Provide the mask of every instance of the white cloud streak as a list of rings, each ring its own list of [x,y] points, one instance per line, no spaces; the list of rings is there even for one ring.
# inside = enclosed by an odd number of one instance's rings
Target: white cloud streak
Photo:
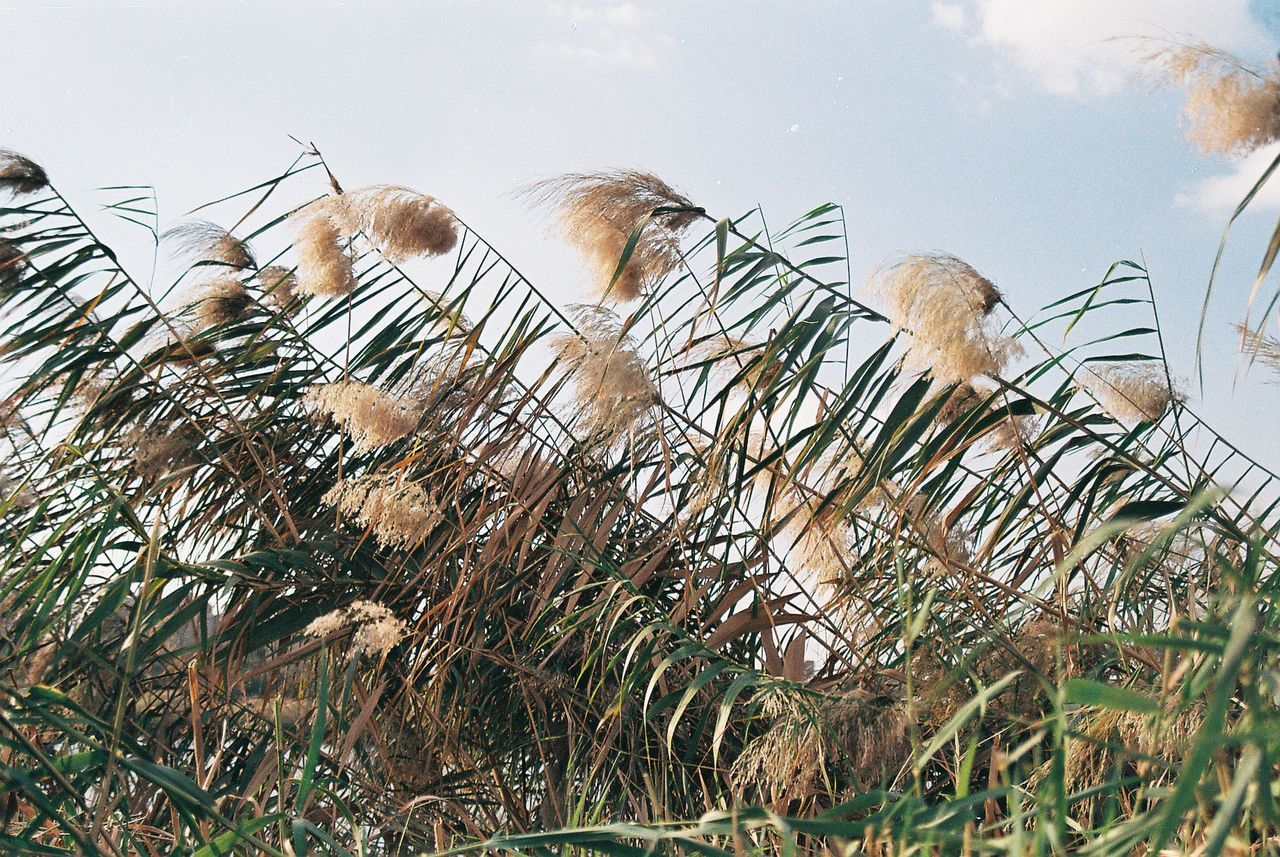
[[[1193,208],[1206,214],[1219,217],[1235,208],[1263,174],[1268,166],[1280,153],[1280,142],[1263,147],[1232,163],[1229,171],[1200,180],[1175,196],[1175,205]],[[1274,175],[1251,202],[1251,209],[1280,210],[1280,175]]]

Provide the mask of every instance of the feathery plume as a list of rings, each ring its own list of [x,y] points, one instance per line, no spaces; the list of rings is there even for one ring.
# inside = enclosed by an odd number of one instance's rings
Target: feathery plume
[[[41,166],[32,160],[16,152],[0,148],[0,190],[6,190],[15,195],[35,193],[49,185],[48,175]]]
[[[132,451],[131,455],[135,472],[147,483],[153,483],[170,472],[183,460],[190,450],[190,438],[185,431],[173,431],[162,428],[136,429],[131,435],[129,440]]]
[[[28,483],[27,484],[0,469],[0,504],[9,503],[11,509],[22,511],[35,507],[40,502]]]
[[[47,632],[36,645],[30,651],[23,660],[23,675],[18,686],[23,690],[29,690],[37,685],[43,683],[44,678],[58,651],[57,640]]]
[[[385,547],[412,548],[421,542],[442,517],[440,509],[419,484],[411,482],[399,483],[393,477],[366,475],[340,481],[324,495],[323,501],[349,516],[362,526],[371,529],[376,540]]]
[[[1078,382],[1081,387],[1096,397],[1103,409],[1119,422],[1154,422],[1160,419],[1173,404],[1185,401],[1185,395],[1171,387],[1163,365],[1155,362],[1127,362],[1092,366],[1088,375]]]
[[[1261,363],[1275,374],[1280,375],[1280,340],[1262,333],[1251,330],[1245,325],[1240,324],[1235,327],[1241,337],[1243,353],[1253,362]]]
[[[350,294],[356,286],[353,260],[346,247],[342,235],[329,214],[337,203],[333,200],[324,200],[304,208],[293,216],[297,218],[294,246],[298,256],[298,292],[319,297],[336,297]]]
[[[194,313],[193,330],[200,331],[226,324],[243,316],[253,305],[253,301],[239,277],[233,274],[222,274],[201,282],[193,291],[191,303]]]
[[[402,186],[388,185],[375,185],[348,192],[335,199],[327,211],[335,225],[347,234],[362,233],[390,262],[399,262],[417,256],[438,256],[451,251],[458,241],[457,221],[452,211],[432,197]]]
[[[870,788],[887,777],[892,779],[910,756],[909,721],[905,707],[900,702],[873,699],[866,691],[855,690],[817,703],[788,699],[780,694],[765,700],[764,711],[775,716],[773,726],[745,747],[729,772],[735,788],[741,794],[750,788],[759,789],[774,800],[801,799],[815,794],[822,786],[828,764],[838,763],[858,789]]]
[[[374,386],[353,380],[313,386],[304,396],[304,403],[339,424],[353,440],[356,452],[365,452],[396,441],[406,436],[416,428],[422,415],[416,402],[391,396]]]
[[[170,243],[178,253],[190,259],[193,264],[210,263],[242,270],[257,267],[253,251],[247,242],[237,238],[217,224],[206,220],[192,219],[180,223],[165,231],[161,237],[161,241]]]
[[[1223,155],[1246,154],[1280,138],[1280,65],[1273,63],[1266,69],[1255,68],[1234,56],[1203,43],[1180,45],[1158,51],[1148,56],[1145,61],[1167,82],[1185,87],[1187,96],[1183,114],[1188,123],[1187,137],[1202,153]]]
[[[1020,350],[1015,341],[991,329],[990,321],[993,309],[1003,299],[997,288],[968,264],[952,255],[910,255],[873,279],[873,286],[888,302],[895,327],[912,335],[907,354],[913,364],[932,373],[934,377],[948,383],[964,383],[982,375],[997,375]]]
[[[293,301],[297,287],[297,279],[293,271],[277,264],[260,269],[257,274],[257,278],[268,300],[277,307],[285,307]]]
[[[558,344],[559,357],[566,363],[575,380],[575,398],[584,429],[607,446],[632,433],[646,420],[653,417],[654,410],[661,400],[648,368],[613,313],[601,307],[579,306],[570,309],[577,316],[580,332],[559,337]]]
[[[0,291],[6,290],[15,286],[20,282],[26,257],[17,244],[4,238],[0,238]]]
[[[385,606],[365,600],[360,600],[313,620],[303,631],[306,636],[325,637],[343,628],[354,625],[355,630],[352,636],[352,653],[356,655],[377,655],[384,656],[407,635],[407,625]]]
[[[658,284],[680,264],[679,242],[682,235],[703,212],[654,174],[636,169],[610,172],[565,175],[534,184],[524,192],[534,203],[555,206],[560,232],[584,257],[603,296],[623,301],[633,300]],[[625,268],[614,283],[613,278],[634,229],[649,216]],[[652,214],[658,208],[674,208],[680,211]]]

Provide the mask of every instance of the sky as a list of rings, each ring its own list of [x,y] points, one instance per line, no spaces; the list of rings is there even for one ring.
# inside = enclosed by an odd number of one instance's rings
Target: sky
[[[512,192],[528,181],[570,171],[636,167],[653,170],[716,216],[741,214],[759,203],[777,226],[827,200],[845,206],[855,279],[902,253],[946,250],[965,259],[993,280],[1024,316],[1059,296],[1093,285],[1116,259],[1145,260],[1153,278],[1171,364],[1200,413],[1263,462],[1280,466],[1275,440],[1280,390],[1258,371],[1242,376],[1230,325],[1244,316],[1249,289],[1280,207],[1278,180],[1233,231],[1208,326],[1204,388],[1194,381],[1198,317],[1213,257],[1229,212],[1275,154],[1272,148],[1239,160],[1205,159],[1183,140],[1179,96],[1141,78],[1135,36],[1203,40],[1261,63],[1280,49],[1280,0],[863,0],[559,3],[540,0],[401,2],[0,2],[8,75],[0,94],[0,144],[38,159],[72,201],[92,214],[108,185],[154,184],[164,224],[208,201],[280,173],[300,151],[290,135],[316,144],[346,186],[385,182],[409,185],[446,201],[544,291],[563,303],[585,299],[589,283],[572,255]]]

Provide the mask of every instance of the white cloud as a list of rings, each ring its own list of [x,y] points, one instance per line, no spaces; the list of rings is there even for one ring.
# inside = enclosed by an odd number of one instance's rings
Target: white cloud
[[[1049,91],[1060,94],[1110,94],[1127,85],[1137,71],[1142,49],[1126,36],[1194,37],[1227,49],[1259,43],[1266,38],[1259,23],[1251,16],[1247,0],[1038,0],[977,0],[957,13],[950,10],[939,13],[939,7],[959,4],[933,4],[934,23],[953,30],[952,22],[972,18],[977,26],[971,40],[993,47],[1008,56]]]
[[[931,7],[933,23],[945,29],[956,31],[964,30],[967,20],[967,14],[965,6],[961,3],[934,2]]]
[[[656,68],[659,63],[659,49],[669,44],[671,39],[646,23],[646,14],[634,3],[625,2],[616,4],[567,6],[555,3],[548,6],[547,12],[558,20],[567,32],[562,39],[536,41],[531,50],[536,59],[567,62],[591,66],[617,66],[646,69]]]
[[[1257,150],[1234,163],[1230,172],[1202,179],[1183,192],[1175,195],[1175,204],[1182,206],[1191,207],[1209,215],[1222,216],[1234,209],[1259,179],[1268,166],[1280,153],[1280,142]],[[1251,203],[1251,208],[1280,209],[1280,175],[1273,175]]]

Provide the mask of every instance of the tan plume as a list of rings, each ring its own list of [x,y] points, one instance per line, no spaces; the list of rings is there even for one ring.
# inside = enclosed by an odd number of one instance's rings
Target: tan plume
[[[397,481],[394,477],[366,475],[342,480],[327,492],[323,500],[371,531],[378,543],[386,547],[412,548],[421,542],[442,517],[438,506],[418,483]]]
[[[590,269],[599,294],[616,300],[633,300],[653,288],[680,265],[680,237],[701,215],[701,210],[656,175],[638,169],[608,172],[565,175],[531,185],[524,193],[537,203],[555,207],[559,230],[565,239],[579,251]],[[634,229],[648,218],[628,261],[615,282],[614,276]],[[653,213],[658,209],[678,209],[671,212]]]
[[[190,305],[194,311],[193,329],[200,331],[226,324],[243,316],[253,305],[253,301],[239,276],[232,274],[222,274],[201,282],[193,291]]]
[[[1280,139],[1280,65],[1273,63],[1265,69],[1255,67],[1230,54],[1203,43],[1168,47],[1146,57],[1146,64],[1167,82],[1185,87],[1186,92],[1185,117],[1188,123],[1187,138],[1205,154],[1244,154]]]
[[[364,452],[400,440],[416,428],[422,415],[420,406],[415,401],[394,397],[371,385],[351,379],[312,387],[304,397],[304,402],[317,412],[332,419],[342,427],[355,443],[356,452]]]
[[[203,263],[227,266],[236,269],[251,269],[257,267],[252,249],[247,242],[237,238],[217,224],[206,220],[193,219],[179,223],[162,233],[161,240],[170,244],[176,252],[188,258],[195,264]]]
[[[1003,298],[995,285],[962,260],[950,255],[932,254],[908,256],[873,279],[873,287],[888,302],[893,324],[911,335],[907,356],[911,363],[947,383],[969,382],[978,376],[997,376],[1021,350],[1015,341],[993,329],[992,313]]]
[[[582,426],[589,436],[608,445],[633,434],[647,420],[651,420],[661,400],[649,369],[613,313],[601,307],[581,306],[573,308],[580,332],[561,336],[557,341],[559,358],[564,361],[575,381],[575,400]]]
[[[354,626],[352,637],[352,655],[384,656],[406,636],[407,624],[386,606],[365,600],[358,600],[349,605],[317,618],[302,631],[307,636],[323,638],[349,626]]]
[[[1152,362],[1124,362],[1105,364],[1094,364],[1083,370],[1078,378],[1080,385],[1096,397],[1103,409],[1115,419],[1122,422],[1154,422],[1160,419],[1173,404],[1185,401],[1185,395],[1171,386],[1163,364]]]
[[[35,193],[48,186],[49,180],[45,170],[33,160],[13,151],[0,148],[0,190],[6,190],[16,195]]]
[[[348,192],[334,199],[327,210],[335,225],[347,235],[362,233],[389,261],[396,262],[419,256],[438,256],[451,251],[458,241],[458,223],[452,211],[432,197],[402,186],[390,185],[375,185]]]
[[[341,232],[330,217],[331,207],[337,204],[332,200],[322,200],[303,209],[293,216],[296,227],[294,246],[298,257],[298,275],[297,292],[318,297],[337,297],[350,294],[356,286],[353,260]]]

